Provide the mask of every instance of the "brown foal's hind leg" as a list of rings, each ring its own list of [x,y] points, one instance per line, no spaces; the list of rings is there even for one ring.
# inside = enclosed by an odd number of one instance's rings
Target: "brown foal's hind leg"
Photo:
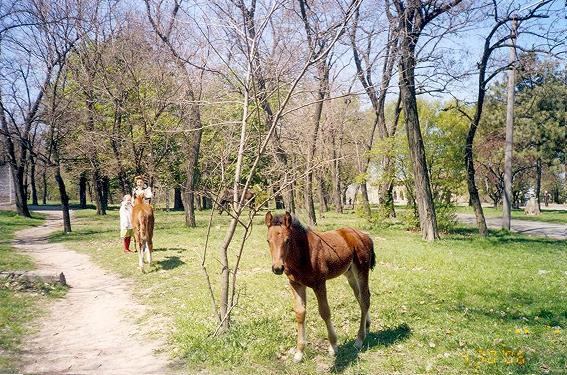
[[[337,352],[337,338],[335,330],[331,321],[331,316],[330,309],[328,304],[326,288],[326,283],[323,283],[314,288],[314,291],[318,301],[318,305],[319,311],[321,317],[324,321],[326,325],[328,333],[329,345],[328,351],[330,355],[334,356]]]
[[[357,273],[354,269],[354,263],[344,275],[346,276],[350,286],[356,299],[360,306],[360,292],[358,282]]]
[[[294,300],[294,310],[296,318],[297,334],[297,339],[296,350],[293,357],[294,362],[300,362],[303,358],[306,341],[305,321],[306,309],[306,288],[304,285],[294,282],[290,280],[289,282],[292,289]]]
[[[362,347],[363,343],[370,325],[370,317],[368,313],[370,302],[370,297],[368,285],[368,270],[365,272],[359,270],[357,266],[353,263],[350,269],[345,274],[347,278],[361,309],[361,315],[359,329],[356,341],[355,342],[355,347],[360,348]]]
[[[147,249],[147,256],[148,264],[150,267],[151,269],[152,256],[153,248],[153,244],[152,240],[148,240],[146,243]]]

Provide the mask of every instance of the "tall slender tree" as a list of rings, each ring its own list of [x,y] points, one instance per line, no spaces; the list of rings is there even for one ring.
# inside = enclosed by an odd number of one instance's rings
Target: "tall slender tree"
[[[416,49],[419,38],[427,25],[436,18],[457,6],[462,0],[454,0],[441,2],[431,1],[417,1],[387,0],[387,12],[391,21],[399,24],[399,80],[401,103],[404,114],[406,132],[413,169],[416,201],[419,217],[422,237],[431,242],[439,237],[436,217],[427,164],[417,108],[415,79],[416,57]]]

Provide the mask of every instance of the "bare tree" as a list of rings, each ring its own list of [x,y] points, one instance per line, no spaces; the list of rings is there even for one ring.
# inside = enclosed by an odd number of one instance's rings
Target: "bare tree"
[[[370,151],[373,147],[376,130],[381,141],[385,141],[395,136],[396,126],[386,126],[385,110],[386,97],[389,89],[398,52],[398,25],[391,20],[385,20],[387,33],[385,44],[378,53],[374,52],[375,40],[380,32],[376,29],[377,25],[373,22],[367,30],[360,22],[360,10],[355,15],[350,36],[357,76],[365,91],[370,101],[375,114],[375,119],[372,126],[370,136],[366,145],[366,155],[360,173],[366,173],[370,160]],[[395,215],[392,195],[394,172],[394,165],[388,151],[384,151],[380,161],[382,175],[379,186],[379,198],[380,204],[388,215]],[[363,208],[367,217],[371,216],[366,180],[360,184]],[[374,83],[373,75],[375,67],[381,59],[382,63],[382,71],[379,86]],[[358,39],[357,35],[362,32],[364,37]],[[387,142],[382,142],[383,147],[387,146]],[[382,21],[378,19],[376,23]]]
[[[169,48],[179,70],[184,78],[186,100],[188,104],[188,113],[185,117],[186,121],[187,138],[185,154],[187,158],[186,173],[186,179],[183,185],[182,195],[186,226],[195,228],[195,192],[198,175],[198,170],[202,133],[201,113],[200,109],[202,72],[206,70],[206,64],[198,65],[191,63],[190,58],[183,54],[183,45],[175,44],[172,33],[182,33],[178,24],[178,16],[182,3],[176,0],[170,8],[170,14],[168,19],[162,15],[166,9],[162,9],[161,3],[155,5],[155,11],[153,11],[149,0],[145,0],[147,15],[153,29],[162,41]],[[196,74],[192,73],[192,69],[197,70]]]
[[[386,11],[391,21],[398,23],[399,40],[399,80],[401,103],[404,112],[406,132],[412,164],[414,177],[416,200],[419,216],[422,237],[428,241],[432,241],[438,238],[437,223],[423,141],[419,121],[416,98],[415,74],[416,60],[416,49],[419,38],[427,25],[441,15],[449,11],[461,2],[461,0],[453,0],[444,2],[430,1],[420,1],[386,0]]]
[[[508,32],[508,27],[515,18],[520,24],[531,19],[547,17],[541,10],[552,1],[542,1],[537,4],[524,15],[520,16],[515,14],[516,10],[509,5],[503,11],[496,2],[486,5],[491,8],[493,22],[484,38],[482,54],[477,65],[478,71],[478,82],[475,111],[472,116],[463,110],[459,109],[462,114],[467,117],[470,122],[469,129],[467,134],[464,152],[464,159],[467,172],[467,185],[471,204],[474,210],[480,235],[486,236],[488,231],[475,178],[474,153],[474,140],[483,114],[485,98],[489,83],[496,77],[509,68],[509,64],[490,64],[495,52],[502,48],[509,46],[512,34]],[[532,33],[540,39],[549,39],[549,35]],[[485,12],[485,7],[481,7],[482,12]]]
[[[295,203],[293,193],[292,186],[289,182],[291,178],[289,170],[289,157],[283,147],[279,129],[276,128],[272,137],[271,142],[276,162],[279,164],[280,180],[281,181],[280,190],[282,191],[285,209],[291,213],[295,213]],[[254,95],[258,104],[262,109],[265,115],[265,123],[269,124],[273,122],[274,110],[270,102],[270,97],[269,93],[273,88],[268,87],[268,81],[265,76],[259,48],[256,48],[252,57],[252,73],[254,77],[255,87],[255,91]],[[247,37],[252,39],[256,38],[256,31],[255,16],[257,3],[253,1],[248,8],[243,1],[238,1],[237,5],[241,13],[246,26]],[[277,49],[274,48],[272,53],[276,53]]]
[[[308,137],[307,142],[306,162],[305,166],[306,170],[304,185],[304,197],[308,223],[314,227],[317,223],[313,195],[313,167],[319,130],[324,103],[330,96],[329,76],[331,68],[332,48],[328,48],[329,43],[333,40],[334,34],[333,32],[336,26],[332,21],[330,25],[325,18],[326,13],[312,8],[303,0],[299,0],[300,11],[306,35],[308,53],[310,57],[317,60],[315,67],[316,71],[315,76],[317,84],[317,89],[315,93],[315,103],[312,118],[312,123]]]
[[[213,16],[223,18],[223,27],[216,26],[207,41],[213,48],[215,55],[224,72],[216,73],[228,82],[240,95],[240,116],[236,156],[233,167],[234,174],[230,176],[233,194],[233,203],[229,213],[231,217],[223,242],[219,249],[219,260],[221,265],[220,292],[218,303],[219,332],[225,332],[230,327],[230,314],[237,302],[236,288],[238,268],[245,242],[250,232],[253,215],[246,221],[242,221],[245,206],[245,194],[240,194],[250,187],[251,182],[258,171],[259,164],[276,130],[281,124],[282,118],[294,109],[286,109],[291,102],[301,81],[310,67],[316,65],[322,57],[327,55],[343,32],[358,2],[351,2],[341,14],[341,21],[337,24],[332,37],[318,55],[309,55],[302,60],[295,60],[291,76],[278,81],[278,85],[272,89],[278,93],[277,109],[273,113],[270,123],[263,127],[258,135],[251,137],[252,120],[259,111],[265,111],[261,103],[265,97],[258,87],[257,76],[254,72],[260,65],[265,72],[267,66],[263,59],[257,59],[258,49],[274,41],[267,36],[277,17],[282,17],[286,12],[285,1],[262,4],[261,8],[247,8],[243,3],[215,2],[211,5],[212,11],[203,21],[207,25],[219,25],[208,17]],[[229,249],[239,223],[244,229],[235,263],[231,264],[228,257]],[[254,33],[250,34],[251,16],[253,16]],[[215,43],[225,43],[222,47]]]
[[[66,1],[59,4],[50,4],[30,0],[7,5],[3,3],[1,10],[3,16],[0,34],[1,77],[0,92],[0,131],[10,166],[16,194],[16,210],[19,215],[29,217],[25,179],[25,173],[29,155],[33,152],[33,141],[42,102],[49,85],[59,73],[71,46],[68,33],[68,22],[71,3]]]

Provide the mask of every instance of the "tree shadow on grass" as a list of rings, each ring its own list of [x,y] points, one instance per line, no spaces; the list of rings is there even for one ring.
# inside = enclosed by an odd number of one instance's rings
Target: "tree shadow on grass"
[[[61,230],[56,231],[51,233],[47,235],[49,242],[59,242],[70,241],[80,239],[84,239],[90,236],[98,236],[106,233],[113,232],[118,232],[113,228],[104,228],[99,227],[95,228],[84,228],[76,229],[70,233],[65,233]]]
[[[330,370],[331,373],[343,373],[353,362],[357,360],[359,352],[368,350],[377,346],[382,346],[387,347],[401,341],[404,341],[410,337],[412,333],[410,327],[405,322],[396,327],[392,327],[381,330],[377,332],[369,332],[361,350],[356,349],[354,345],[355,340],[350,340],[339,346],[337,355],[333,366]]]
[[[155,248],[154,247],[153,252],[172,251],[174,251],[178,253],[181,253],[185,251],[187,249],[180,247],[169,247],[167,248]]]
[[[158,269],[165,270],[170,270],[178,267],[185,264],[185,262],[181,260],[178,256],[168,256],[164,259],[156,262]]]
[[[497,322],[516,323],[520,325],[540,326],[541,327],[548,326],[552,327],[565,325],[567,321],[567,310],[563,306],[559,304],[555,306],[534,306],[540,299],[539,295],[522,294],[515,292],[507,292],[497,291],[501,303],[490,306],[467,306],[467,314],[471,319],[486,318],[493,320]],[[456,313],[462,313],[465,308],[464,304],[451,308],[447,308],[447,311],[452,311]],[[491,294],[485,294],[484,301],[495,300],[495,296]]]
[[[489,234],[485,239],[495,244],[503,245],[516,243],[521,244],[534,244],[555,245],[562,244],[566,241],[560,239],[556,239],[544,237],[531,236],[520,233],[513,233],[503,230],[489,230]],[[478,235],[478,229],[473,227],[467,227],[459,226],[452,229],[447,232],[448,236],[447,239],[457,241],[468,241],[472,238],[484,239]]]

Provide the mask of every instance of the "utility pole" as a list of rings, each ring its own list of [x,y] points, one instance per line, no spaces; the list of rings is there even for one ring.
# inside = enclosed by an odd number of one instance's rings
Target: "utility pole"
[[[517,34],[517,18],[512,19],[511,38],[511,43],[509,55],[510,64],[510,68],[508,72],[507,104],[505,152],[504,173],[503,213],[502,224],[502,229],[510,230],[511,222],[512,192],[512,162],[513,140],[514,114],[516,62],[516,55],[515,46]]]

